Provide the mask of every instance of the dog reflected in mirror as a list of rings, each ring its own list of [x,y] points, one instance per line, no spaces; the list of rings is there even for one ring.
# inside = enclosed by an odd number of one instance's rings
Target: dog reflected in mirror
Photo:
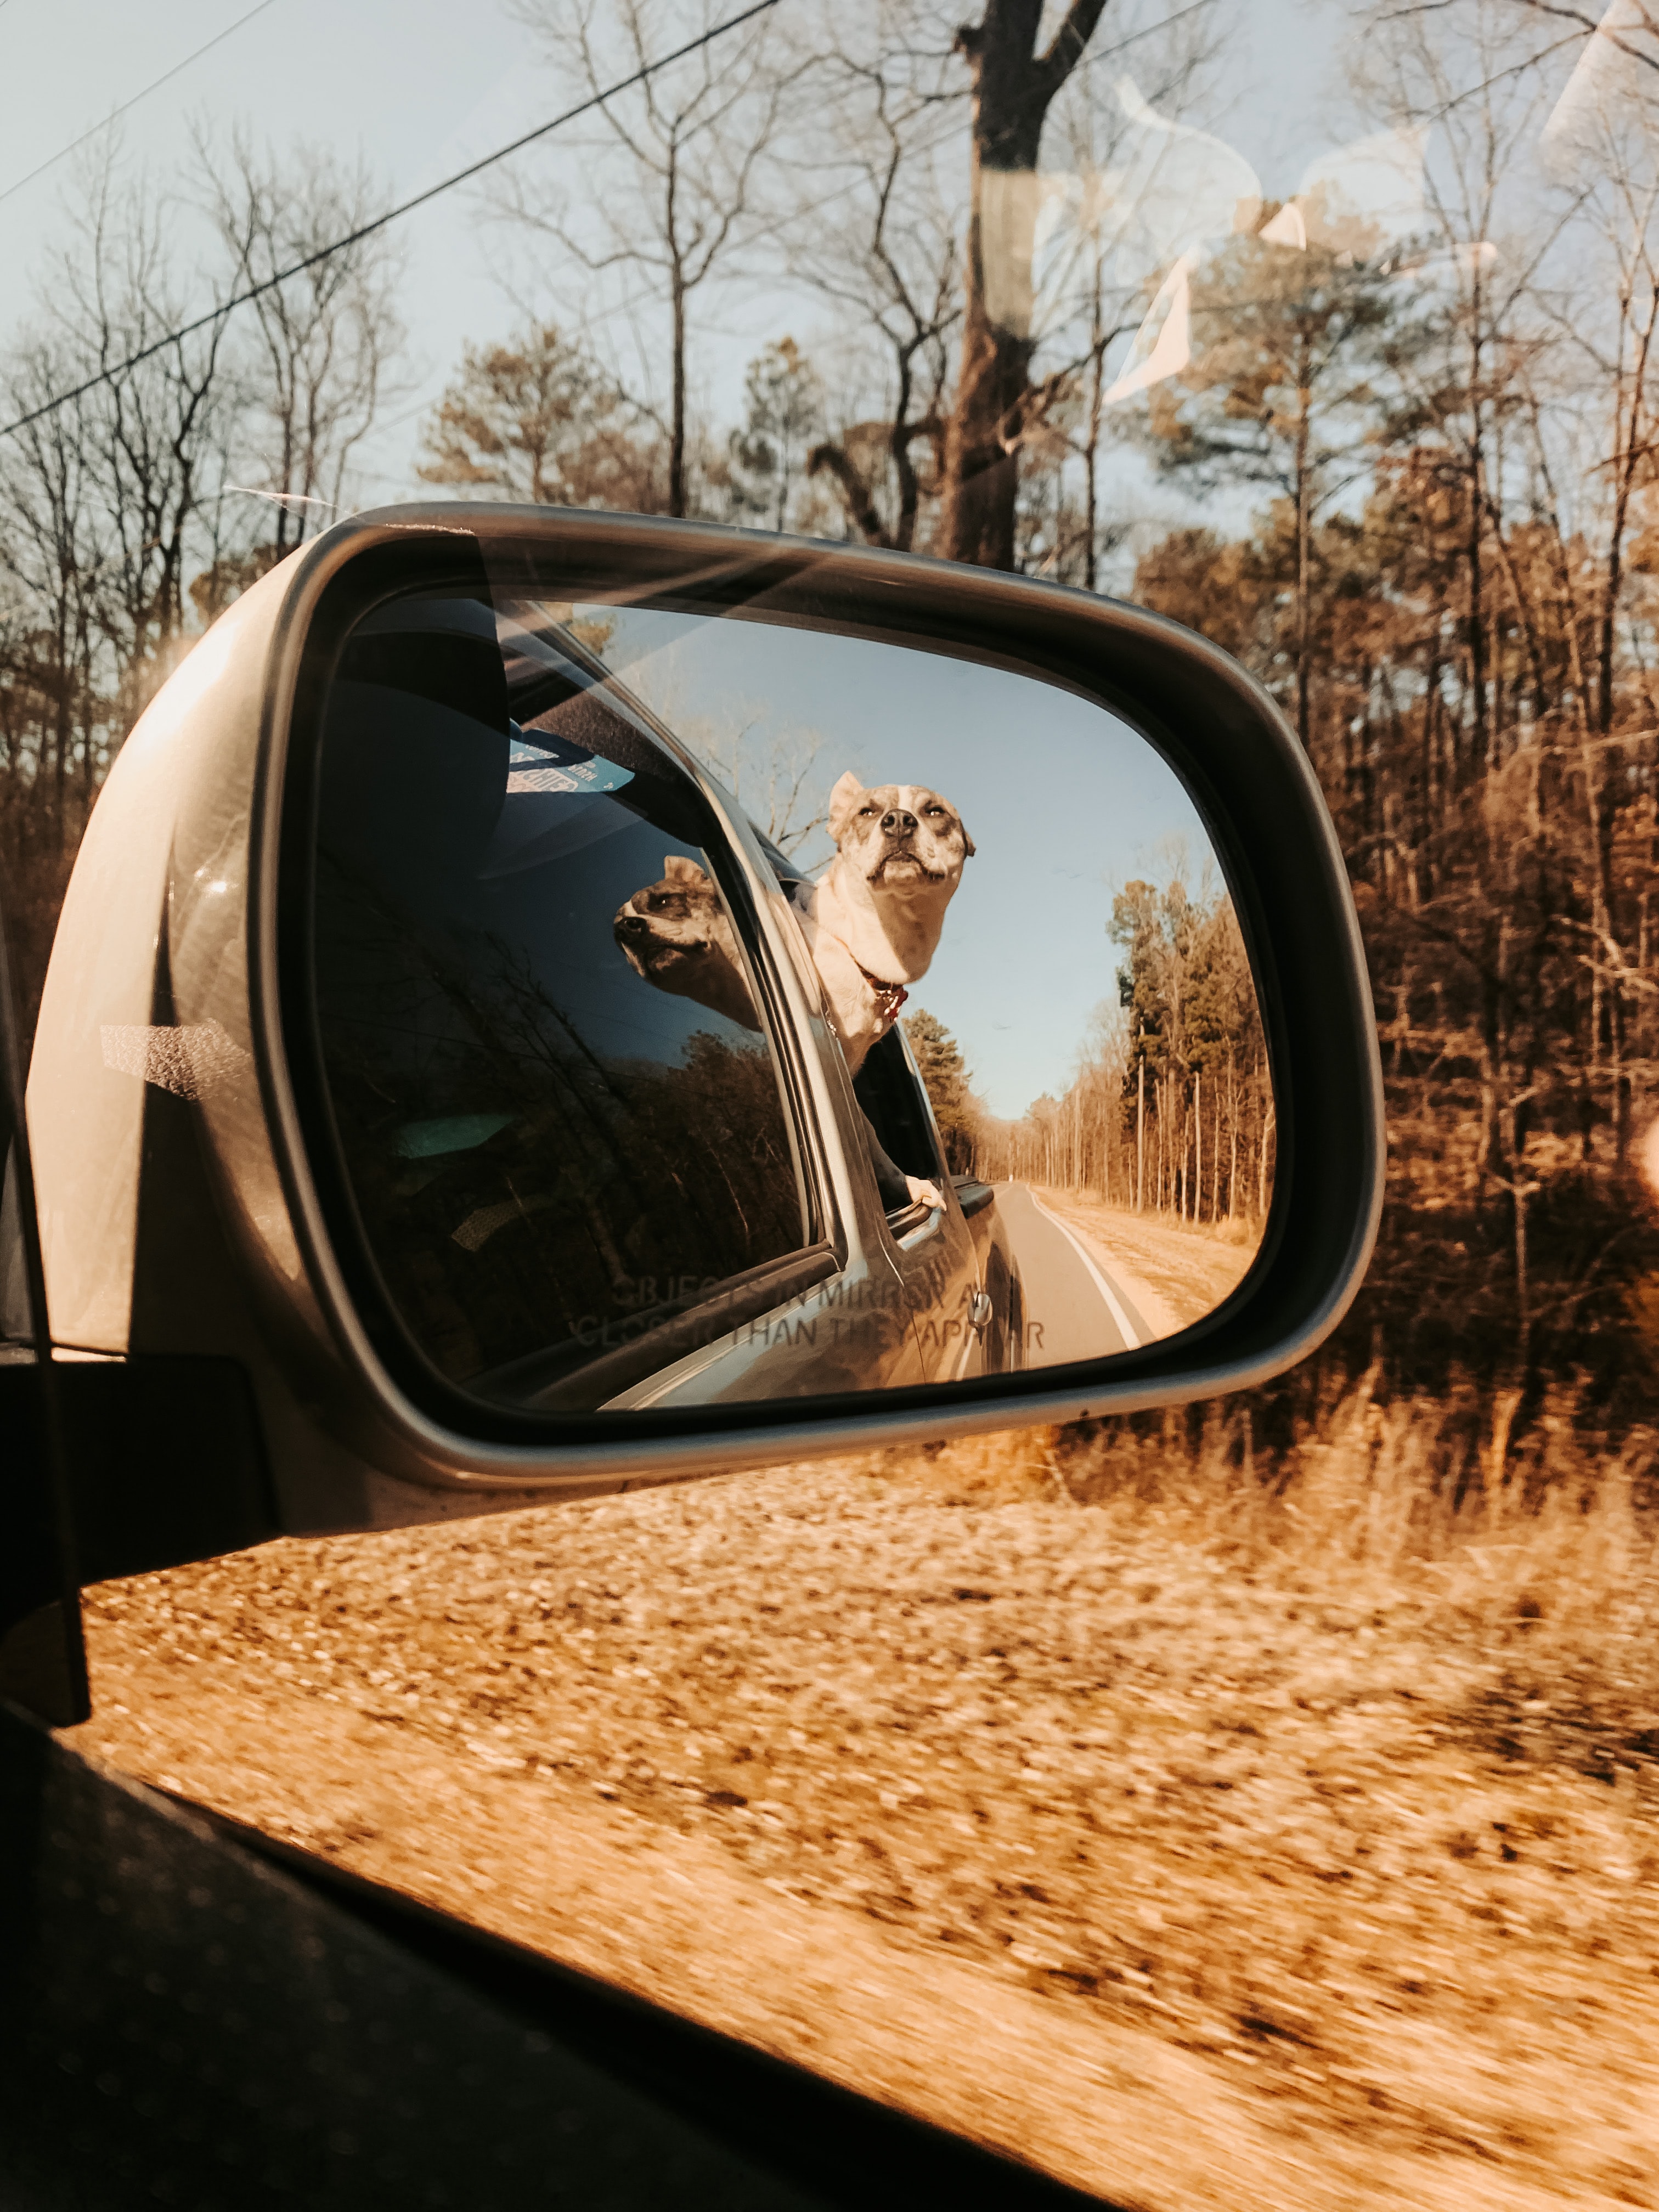
[[[752,1030],[761,1026],[732,928],[717,889],[704,870],[682,855],[665,856],[664,878],[633,894],[613,918],[614,939],[636,974],[656,988],[686,998]],[[866,1117],[866,1141],[882,1200],[889,1208],[911,1202],[942,1206],[943,1199],[934,1183],[907,1176],[890,1160]]]
[[[717,889],[705,871],[684,855],[666,855],[663,878],[635,892],[613,918],[613,936],[636,974],[661,991],[688,998],[750,1030],[761,1026],[733,931]]]
[[[837,854],[817,883],[796,884],[791,893],[821,978],[851,1072],[856,1074],[870,1050],[893,1026],[908,995],[905,987],[926,975],[939,942],[945,915],[975,846],[955,808],[927,787],[892,784],[866,787],[850,770],[841,776],[830,794],[828,827]]]

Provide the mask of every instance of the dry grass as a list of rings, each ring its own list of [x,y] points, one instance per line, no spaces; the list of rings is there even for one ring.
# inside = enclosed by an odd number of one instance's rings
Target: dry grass
[[[90,1594],[97,1717],[80,1739],[135,1772],[164,1782],[1142,2205],[1659,2205],[1659,1557],[1644,1497],[1654,1440],[1589,1449],[1563,1400],[1516,1444],[1513,1403],[1382,1406],[1362,1386],[1270,1469],[1254,1462],[1240,1419],[1218,1413],[1195,1452],[1181,1430],[1000,1438],[917,1457],[799,1469],[407,1534],[284,1545]]]

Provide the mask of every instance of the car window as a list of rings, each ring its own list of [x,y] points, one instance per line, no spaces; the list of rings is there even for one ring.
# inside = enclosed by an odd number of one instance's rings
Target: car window
[[[882,1149],[903,1175],[932,1182],[946,1173],[926,1093],[905,1052],[902,1031],[890,1030],[870,1052],[854,1080],[854,1091],[865,1115]],[[896,1191],[888,1200],[888,1212],[899,1212],[910,1203],[908,1193],[901,1202]]]
[[[619,1387],[617,1356],[661,1322],[807,1243],[808,1209],[743,921],[718,882],[717,839],[697,786],[644,728],[588,687],[579,666],[500,650],[489,608],[459,599],[404,605],[373,618],[346,644],[325,711],[319,785],[314,941],[321,1062],[340,1153],[365,1240],[398,1318],[425,1356],[450,1380],[564,1407],[597,1402]],[[685,973],[711,930],[724,949],[722,1004],[686,995]]]

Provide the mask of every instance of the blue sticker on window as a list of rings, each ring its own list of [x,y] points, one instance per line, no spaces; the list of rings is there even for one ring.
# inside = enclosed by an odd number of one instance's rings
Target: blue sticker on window
[[[634,772],[595,755],[568,740],[550,733],[523,733],[515,727],[509,750],[509,770],[506,789],[508,795],[532,793],[595,793],[616,791],[633,781]]]

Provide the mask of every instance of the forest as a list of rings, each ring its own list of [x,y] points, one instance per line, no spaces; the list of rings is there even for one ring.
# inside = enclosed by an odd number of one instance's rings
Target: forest
[[[1211,888],[1189,886],[1185,854],[1174,851],[1162,886],[1135,878],[1113,898],[1110,935],[1119,948],[1118,1000],[1099,1009],[1073,1082],[1060,1098],[1042,1096],[1017,1121],[997,1120],[974,1094],[969,1069],[956,1039],[923,1008],[903,1024],[934,1105],[952,1164],[990,1182],[1012,1179],[1100,1195],[1108,1205],[1213,1225],[1236,1223],[1259,1234],[1272,1190],[1275,1121],[1266,1047],[1249,964],[1230,897]]]
[[[1615,27],[1523,0],[1352,7],[1342,102],[1352,135],[1276,198],[1226,140],[1230,11],[986,0],[975,23],[929,0],[777,8],[716,39],[717,12],[671,0],[521,3],[550,77],[600,93],[695,31],[712,34],[690,59],[594,107],[580,141],[585,191],[541,156],[520,155],[472,190],[479,236],[506,239],[537,275],[491,331],[457,341],[445,387],[410,423],[407,491],[687,514],[941,554],[1136,599],[1212,637],[1271,690],[1319,774],[1348,862],[1370,956],[1391,1120],[1389,1208],[1368,1290],[1327,1362],[1415,1386],[1462,1370],[1508,1387],[1574,1371],[1606,1409],[1637,1410],[1659,1340],[1659,1250],[1642,1179],[1659,1052],[1656,860],[1656,336],[1659,325],[1659,31],[1637,6]],[[41,258],[37,311],[4,340],[0,404],[0,863],[25,996],[38,993],[58,899],[98,787],[141,708],[219,610],[297,544],[369,500],[359,465],[404,409],[405,234],[364,228],[389,203],[379,180],[325,150],[202,128],[171,173],[133,168],[114,129],[77,159]],[[1002,1126],[971,1108],[971,1069],[935,1069],[942,1117],[980,1171],[1073,1184],[1199,1222],[1261,1217],[1271,1190],[1273,1109],[1241,942],[1224,891],[1170,864],[1104,896],[1121,978],[1063,1095]],[[710,399],[710,334],[737,323],[751,349],[734,404]]]

